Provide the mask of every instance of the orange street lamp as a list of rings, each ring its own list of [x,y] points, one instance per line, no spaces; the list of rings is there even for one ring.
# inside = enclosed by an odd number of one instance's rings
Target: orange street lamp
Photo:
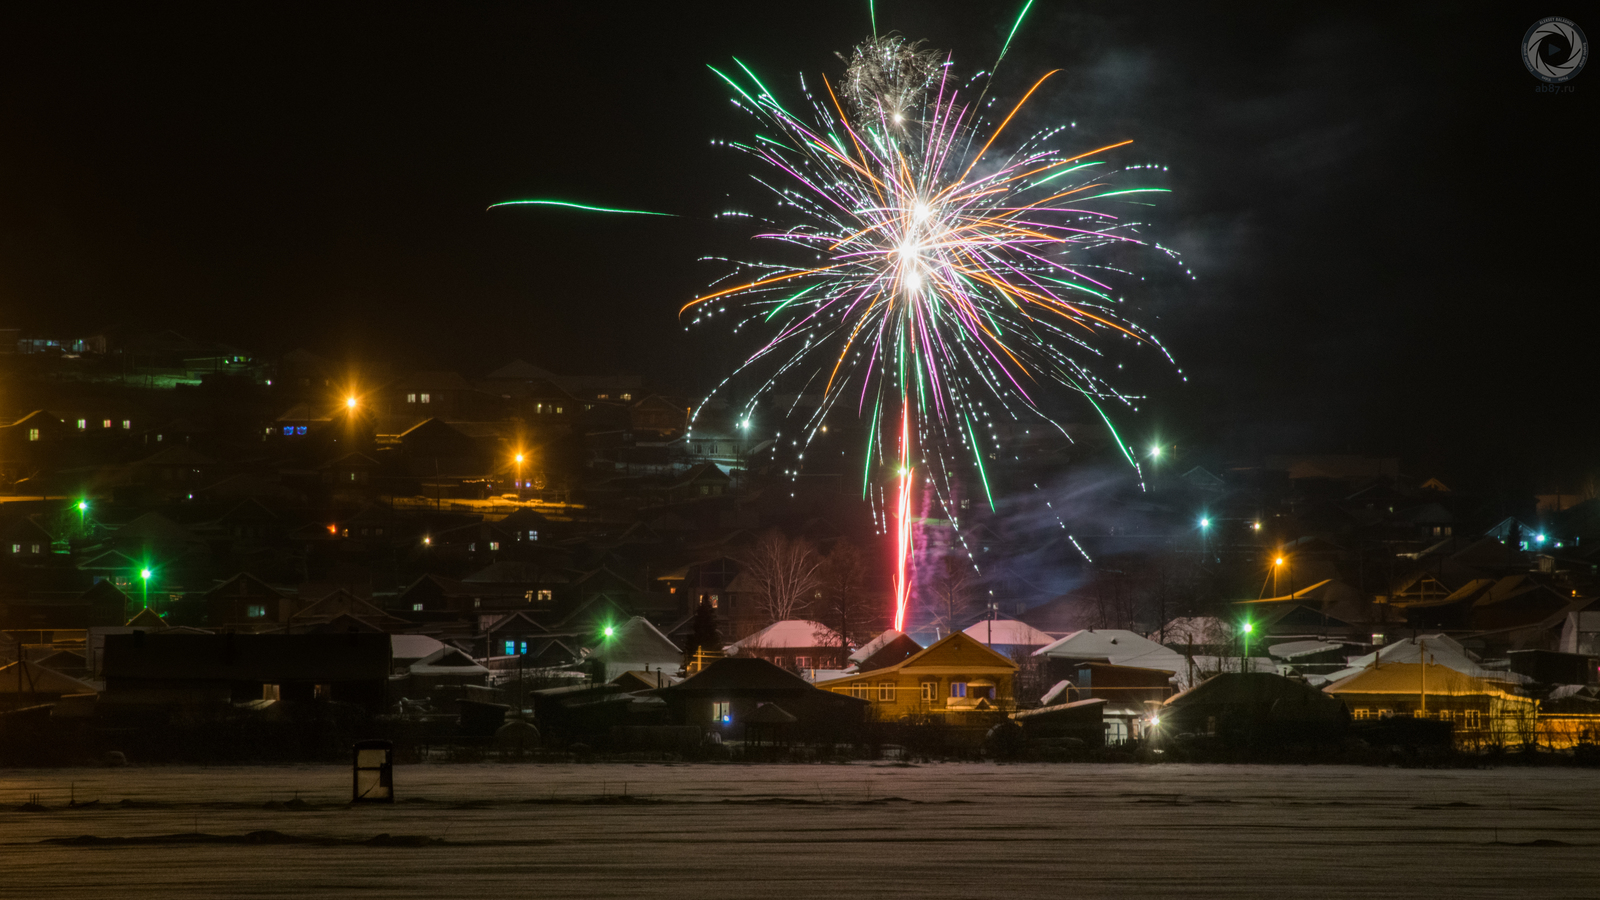
[[[350,396],[345,399],[345,404],[348,409],[355,409],[358,403],[356,396]]]

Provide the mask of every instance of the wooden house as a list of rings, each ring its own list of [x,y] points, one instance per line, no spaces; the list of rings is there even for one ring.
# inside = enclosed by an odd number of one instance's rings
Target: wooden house
[[[872,715],[879,720],[928,717],[942,718],[953,724],[976,724],[994,711],[1006,711],[1014,708],[1014,677],[1019,665],[965,634],[957,631],[895,665],[818,683],[818,687],[870,702]]]

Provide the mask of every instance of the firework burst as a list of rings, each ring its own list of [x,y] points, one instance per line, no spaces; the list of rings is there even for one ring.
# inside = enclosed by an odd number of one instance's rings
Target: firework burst
[[[1066,390],[1096,410],[1110,428],[1109,405],[1134,401],[1101,375],[1111,340],[1161,347],[1149,332],[1122,314],[1116,282],[1132,274],[1102,258],[1119,245],[1167,251],[1139,236],[1138,223],[1126,215],[1163,188],[1125,185],[1107,157],[1130,141],[1075,152],[1055,147],[1067,125],[1050,127],[1019,140],[1009,128],[1056,72],[1042,76],[992,124],[984,114],[982,74],[958,85],[949,59],[892,35],[864,42],[851,54],[843,82],[810,92],[802,78],[807,113],[793,113],[741,62],[739,77],[714,69],[738,94],[733,101],[764,125],[751,141],[726,142],[763,164],[757,180],[776,196],[782,217],[767,220],[755,237],[790,249],[787,261],[739,261],[718,287],[682,307],[698,321],[729,312],[737,330],[759,329],[765,340],[740,368],[764,374],[742,418],[782,379],[801,382],[821,400],[803,425],[799,459],[830,414],[843,409],[871,422],[863,488],[893,485],[881,503],[897,546],[895,628],[903,628],[909,592],[913,490],[924,485],[955,521],[962,471],[975,473],[992,508],[984,457],[997,451],[997,419],[1031,417],[1055,424],[1042,401],[1047,390]],[[1132,465],[1138,466],[1125,441],[1115,438]]]

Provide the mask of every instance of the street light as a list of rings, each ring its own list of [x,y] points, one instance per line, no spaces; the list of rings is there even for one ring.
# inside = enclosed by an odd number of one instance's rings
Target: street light
[[[1247,620],[1241,625],[1242,637],[1241,668],[1241,672],[1247,672],[1249,664],[1248,649],[1248,643],[1250,635],[1253,631],[1253,624]]]
[[[346,398],[345,404],[348,409],[355,409],[357,405],[357,398],[354,396],[350,396]]]
[[[148,609],[148,597],[149,581],[153,574],[151,569],[147,567],[141,569],[140,574],[143,584],[143,606]]]
[[[522,464],[524,460],[524,454],[519,452],[514,455],[514,461],[516,465],[515,484],[518,491],[518,497],[520,500],[523,485],[521,471],[522,473]]]

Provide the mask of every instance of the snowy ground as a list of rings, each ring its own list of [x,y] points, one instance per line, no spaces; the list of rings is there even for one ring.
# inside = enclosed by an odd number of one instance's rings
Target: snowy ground
[[[842,766],[614,765],[427,765],[397,769],[397,805],[348,808],[349,773],[340,767],[0,770],[0,898],[129,898],[367,896],[437,900],[459,897],[709,898],[1040,897],[1414,898],[1600,897],[1598,774],[1580,770],[1433,771],[1322,767],[1014,765]],[[263,829],[314,842],[227,844],[147,839],[194,833],[236,836]],[[414,846],[364,846],[357,843],[382,834],[443,840]],[[127,844],[41,843],[85,835],[139,840]],[[19,811],[35,793],[45,811]],[[66,808],[70,794],[99,806]]]

